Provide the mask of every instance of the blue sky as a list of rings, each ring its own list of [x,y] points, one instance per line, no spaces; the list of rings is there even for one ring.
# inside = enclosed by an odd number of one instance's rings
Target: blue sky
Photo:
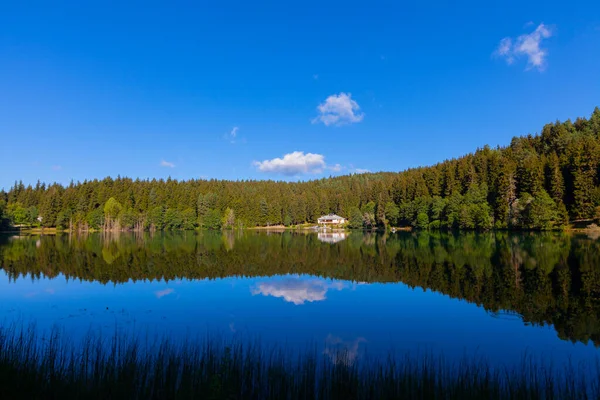
[[[118,175],[143,178],[306,179],[364,171],[396,171],[459,156],[486,144],[508,144],[512,136],[538,132],[546,122],[589,115],[600,102],[600,2],[510,1],[489,3],[411,2],[212,2],[182,3],[168,2],[33,2],[4,2],[0,8],[0,187],[9,188],[17,178],[26,183],[79,180]]]

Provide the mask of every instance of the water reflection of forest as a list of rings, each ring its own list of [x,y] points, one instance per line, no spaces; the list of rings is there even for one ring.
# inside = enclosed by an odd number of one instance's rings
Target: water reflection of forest
[[[362,234],[355,232],[335,244],[320,241],[318,235],[286,232],[226,232],[144,234],[24,237],[0,237],[0,265],[10,279],[52,277],[61,274],[70,279],[118,283],[134,280],[212,279],[233,276],[265,276],[289,274],[305,274],[336,279],[366,282],[402,282],[412,287],[426,288],[475,303],[498,315],[516,315],[526,322],[537,324],[553,324],[560,337],[567,340],[600,343],[600,241],[590,237],[537,233],[513,234],[500,232],[447,234],[441,233]]]

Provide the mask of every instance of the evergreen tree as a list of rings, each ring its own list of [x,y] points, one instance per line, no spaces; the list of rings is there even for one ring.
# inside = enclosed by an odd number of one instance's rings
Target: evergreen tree
[[[390,225],[395,226],[397,225],[399,217],[399,213],[400,211],[398,207],[394,202],[390,201],[388,201],[385,205],[385,215]]]
[[[428,229],[429,225],[429,218],[427,214],[428,213],[422,212],[417,215],[417,218],[415,226],[415,227],[419,229]]]
[[[560,225],[560,216],[555,202],[546,191],[540,191],[526,207],[524,218],[524,226],[531,229],[548,230],[552,229],[559,225]]]
[[[352,207],[350,210],[349,225],[350,228],[355,229],[359,229],[363,228],[363,215],[360,210],[356,207]]]
[[[219,211],[214,209],[210,209],[212,210],[209,210],[205,217],[205,227],[208,229],[212,230],[216,230],[221,229],[222,225],[222,219],[221,215]]]

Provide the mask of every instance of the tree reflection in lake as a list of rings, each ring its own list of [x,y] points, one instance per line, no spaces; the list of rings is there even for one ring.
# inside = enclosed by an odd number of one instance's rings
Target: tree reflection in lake
[[[67,235],[20,238],[0,237],[0,266],[13,282],[22,278],[35,279],[63,275],[67,278],[115,284],[141,280],[147,281],[235,277],[276,277],[257,281],[251,290],[253,294],[280,298],[294,304],[305,304],[324,300],[328,292],[341,290],[344,285],[328,281],[332,279],[359,282],[402,282],[412,287],[427,289],[483,306],[487,310],[500,316],[510,314],[532,324],[552,324],[562,339],[600,344],[600,241],[586,236],[544,233],[413,233],[381,234],[352,232],[345,240],[334,243],[324,243],[317,234],[284,232],[274,233],[228,231],[224,232],[133,234],[71,236]],[[157,297],[168,297],[173,291],[156,293]],[[314,278],[299,279],[304,274]]]

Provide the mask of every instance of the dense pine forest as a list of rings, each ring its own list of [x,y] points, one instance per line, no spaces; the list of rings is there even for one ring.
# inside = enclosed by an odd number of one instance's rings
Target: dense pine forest
[[[600,110],[597,106],[590,118],[546,124],[539,135],[515,137],[507,147],[485,147],[462,157],[445,161],[429,167],[414,168],[398,173],[372,173],[341,176],[303,182],[196,180],[136,180],[121,177],[72,183],[68,185],[38,183],[34,186],[27,186],[17,181],[8,192],[0,190],[0,221],[4,228],[21,225],[52,227],[79,230],[159,230],[204,228],[211,229],[314,223],[320,215],[332,212],[347,217],[351,228],[370,228],[392,226],[410,226],[422,229],[558,229],[578,220],[592,220],[600,217]]]

